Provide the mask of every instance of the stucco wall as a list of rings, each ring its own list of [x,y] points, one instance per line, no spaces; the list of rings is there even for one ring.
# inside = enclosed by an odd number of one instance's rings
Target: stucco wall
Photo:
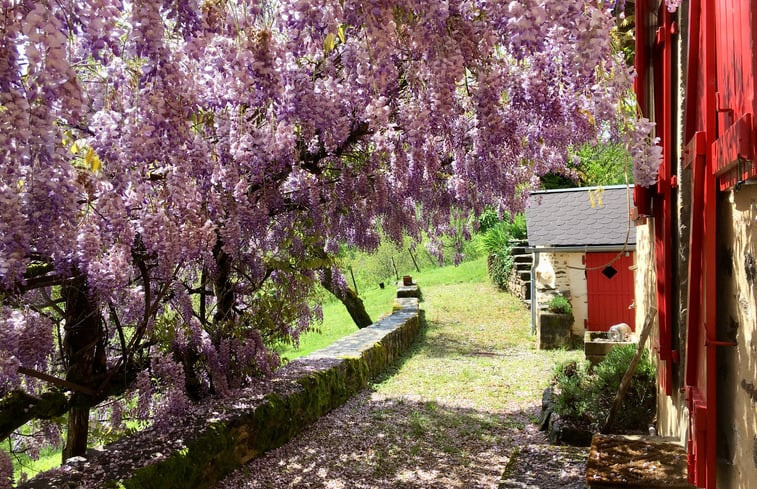
[[[718,403],[717,449],[718,453],[717,489],[754,489],[757,479],[757,185],[745,185],[740,190],[723,193],[718,203],[717,262],[718,279],[717,288],[717,336],[719,341],[736,343],[733,347],[719,346],[716,380]],[[636,324],[643,324],[647,309],[656,304],[655,265],[652,219],[637,227]],[[688,411],[684,393],[680,388],[681,379],[674,376],[674,388],[671,396],[658,391],[658,435],[678,437],[684,444],[688,437]],[[673,320],[683,327],[686,322],[686,304],[682,304],[680,309]],[[682,357],[675,374],[681,376],[685,365],[685,351],[681,350]],[[650,344],[655,359],[654,344]]]
[[[671,264],[676,262],[678,271],[668,292],[673,295],[672,325],[675,337],[672,347],[681,354],[681,363],[685,359],[679,335],[685,334],[686,312],[685,296],[687,292],[687,263],[685,259],[687,252],[689,217],[688,211],[690,174],[679,165],[675,172],[678,176],[679,186],[672,191],[677,203],[671,231],[674,248]],[[654,241],[654,220],[650,218],[637,226],[637,233],[635,293],[637,332],[642,327],[650,307],[657,307]],[[679,438],[684,444],[687,440],[689,420],[685,397],[681,388],[682,363],[674,365],[672,396],[668,396],[658,387],[657,431],[659,435]],[[674,88],[678,94],[672,98],[676,108],[672,122],[672,135],[675,139],[671,161],[680,162],[680,146],[688,141],[682,141],[684,88],[686,81],[686,57],[688,2],[683,2],[676,20],[682,27],[680,36],[673,36],[674,50],[681,65],[674,67],[676,78]],[[643,81],[648,105],[644,113],[655,114],[653,81],[654,69],[650,64],[647,78]],[[648,345],[653,361],[658,361],[653,339],[658,337],[658,325],[656,317]],[[647,39],[655,40],[656,20],[647,27]],[[655,0],[648,4],[649,12],[657,12],[662,2]]]
[[[550,298],[559,293],[568,297],[573,309],[574,322],[572,328],[572,334],[583,337],[584,327],[584,322],[587,318],[588,311],[587,306],[587,286],[583,269],[585,266],[582,261],[584,253],[540,253],[538,266],[536,268],[536,304],[537,310],[546,308]]]
[[[652,307],[657,307],[656,294],[656,281],[653,219],[647,219],[643,224],[637,224],[636,266],[635,283],[635,318],[637,326],[637,332],[641,331],[647,314]],[[684,432],[681,428],[681,412],[671,398],[666,396],[661,392],[658,384],[658,415],[657,430],[659,435],[678,437]],[[656,362],[657,358],[654,347],[654,339],[657,335],[658,324],[656,317],[647,347],[651,353],[650,357]]]
[[[735,347],[718,347],[718,359],[718,487],[727,488],[752,488],[757,486],[757,283],[757,185],[745,185],[740,190],[728,192],[719,203],[718,226],[718,340],[737,343]]]
[[[637,331],[640,332],[648,313],[652,307],[657,307],[656,292],[656,281],[653,219],[648,219],[644,223],[637,225],[637,231],[635,289],[636,317]],[[678,438],[683,444],[686,440],[689,420],[684,395],[680,390],[674,390],[671,396],[667,396],[660,388],[658,383],[657,431],[658,435]],[[658,338],[658,324],[656,316],[653,329],[647,344],[653,362],[657,362],[658,357],[654,338]]]

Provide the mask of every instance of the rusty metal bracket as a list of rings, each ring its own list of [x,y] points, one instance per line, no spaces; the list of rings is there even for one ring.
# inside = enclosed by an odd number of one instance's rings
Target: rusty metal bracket
[[[739,191],[743,185],[746,181],[744,178],[744,173],[746,165],[751,165],[752,161],[751,159],[747,159],[743,157],[740,153],[738,156],[737,175],[737,181],[734,186],[734,191]]]

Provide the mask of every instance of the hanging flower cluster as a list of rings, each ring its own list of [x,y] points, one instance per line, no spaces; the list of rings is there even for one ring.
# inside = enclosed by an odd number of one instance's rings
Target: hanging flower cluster
[[[332,265],[316,258],[344,243],[366,249],[377,247],[379,225],[393,238],[449,231],[450,216],[490,204],[516,210],[540,175],[566,167],[568,147],[606,136],[621,137],[618,128],[630,126],[639,182],[651,181],[656,162],[646,121],[637,122],[621,110],[632,78],[621,57],[610,52],[611,6],[587,0],[573,2],[453,0],[430,3],[422,0],[282,0],[278,2],[181,0],[96,1],[6,0],[0,2],[0,287],[2,336],[0,374],[1,391],[39,389],[18,373],[18,365],[62,376],[73,360],[53,336],[59,326],[65,335],[78,313],[94,319],[90,331],[101,356],[97,368],[138,382],[136,391],[153,395],[140,371],[176,371],[192,398],[221,393],[275,367],[279,359],[266,348],[274,341],[293,341],[321,313],[309,301],[319,270]],[[155,381],[179,401],[184,399],[175,386]]]

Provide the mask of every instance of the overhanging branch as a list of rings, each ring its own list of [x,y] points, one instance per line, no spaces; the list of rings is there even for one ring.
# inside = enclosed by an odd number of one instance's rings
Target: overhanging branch
[[[0,440],[4,440],[14,431],[32,419],[51,419],[65,414],[69,409],[69,401],[63,391],[54,390],[46,392],[37,397],[20,390],[14,390],[0,402]]]
[[[93,389],[62,379],[52,376],[48,374],[24,367],[18,367],[18,372],[28,376],[36,378],[50,383],[57,386],[73,391],[82,393],[90,396],[94,396],[97,394]]]

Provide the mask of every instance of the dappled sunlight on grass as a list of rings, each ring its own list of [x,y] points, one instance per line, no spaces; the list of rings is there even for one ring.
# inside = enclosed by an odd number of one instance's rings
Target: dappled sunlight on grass
[[[529,312],[518,300],[487,283],[464,283],[453,286],[430,287],[426,290],[424,303],[426,323],[420,340],[409,357],[389,373],[388,377],[377,385],[378,391],[390,396],[405,396],[416,399],[431,399],[451,406],[468,407],[504,413],[520,403],[531,403],[541,398],[541,393],[550,379],[553,366],[558,359],[580,357],[580,352],[545,352],[535,350],[535,339],[530,333]]]
[[[221,487],[230,488],[324,487],[329,488],[496,488],[511,455],[524,446],[546,446],[546,440],[534,424],[541,402],[542,392],[550,380],[555,363],[568,358],[581,358],[581,351],[538,351],[530,334],[529,311],[517,299],[499,291],[485,279],[485,261],[452,270],[438,269],[417,278],[423,292],[424,324],[414,348],[369,388],[326,416],[289,443],[255,460],[226,480]],[[570,473],[570,488],[582,483],[580,474]],[[564,483],[558,470],[552,480],[557,488]]]

